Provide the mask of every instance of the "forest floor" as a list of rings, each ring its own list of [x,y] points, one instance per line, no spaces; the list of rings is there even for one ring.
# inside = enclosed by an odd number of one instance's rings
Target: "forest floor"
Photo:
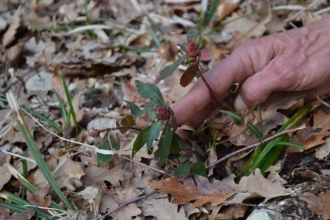
[[[330,219],[330,191],[329,132],[330,124],[329,105],[319,100],[313,103],[313,109],[300,124],[306,126],[290,134],[290,141],[302,145],[306,149],[287,148],[275,164],[263,174],[257,169],[249,175],[242,177],[241,172],[251,152],[249,151],[234,155],[213,166],[208,166],[229,154],[260,141],[246,126],[227,115],[214,116],[206,121],[191,143],[197,143],[203,151],[202,162],[206,168],[206,176],[196,175],[178,179],[174,178],[175,169],[181,162],[176,154],[170,154],[164,166],[157,166],[158,159],[152,151],[157,149],[157,136],[148,151],[144,145],[132,158],[132,154],[139,131],[133,130],[112,129],[133,120],[135,126],[142,128],[149,122],[147,116],[132,119],[126,100],[140,107],[147,106],[150,100],[142,98],[136,88],[136,80],[146,83],[153,84],[164,68],[177,60],[180,55],[177,45],[187,42],[187,29],[198,26],[202,36],[203,69],[208,70],[221,61],[240,45],[248,40],[304,26],[329,15],[329,1],[310,1],[278,0],[269,1],[235,0],[217,1],[175,0],[74,0],[6,0],[0,2],[0,166],[0,219],[32,219],[41,218],[40,210],[50,216],[43,219],[156,219],[160,220],[187,219]],[[264,137],[271,137],[305,102],[300,94],[273,94],[266,102],[238,114],[247,122],[263,129]],[[33,142],[42,154],[57,184],[73,208],[65,205],[52,188],[38,165],[20,126],[19,114],[22,114],[26,125],[33,136]],[[174,73],[156,85],[170,106],[182,97],[193,85],[196,79],[185,88],[180,85],[180,77],[188,67],[183,62]],[[17,170],[37,189],[33,192],[26,192]],[[8,93],[13,93],[20,107],[16,112],[8,103]],[[103,154],[97,148],[108,150],[113,155]],[[55,209],[50,202],[58,203],[63,209]],[[24,200],[14,202],[10,193]],[[21,206],[10,210],[8,204]],[[99,135],[99,130],[109,129]]]

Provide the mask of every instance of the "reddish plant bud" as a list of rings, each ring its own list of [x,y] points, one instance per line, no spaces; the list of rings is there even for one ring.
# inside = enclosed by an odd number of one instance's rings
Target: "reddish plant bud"
[[[165,120],[169,119],[170,115],[170,114],[167,108],[166,107],[157,105],[156,107],[155,105],[155,108],[157,116],[163,120]]]
[[[189,40],[186,52],[186,55],[190,57],[197,57],[199,53],[198,44],[197,46],[194,42],[190,41]]]
[[[93,129],[89,131],[90,136],[95,138],[99,136],[101,132],[101,131],[97,129]]]

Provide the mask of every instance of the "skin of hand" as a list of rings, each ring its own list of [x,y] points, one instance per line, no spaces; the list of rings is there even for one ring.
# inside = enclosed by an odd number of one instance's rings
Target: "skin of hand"
[[[243,44],[233,51],[231,55],[226,58],[211,70],[204,75],[219,101],[222,102],[229,94],[230,87],[235,83],[240,83],[239,92],[234,104],[236,110],[242,110],[254,104],[258,101],[262,103],[272,92],[281,91],[298,91],[307,93],[312,98],[323,95],[330,92],[330,17],[326,17],[313,23],[308,26],[248,41]],[[217,107],[211,99],[209,91],[201,79],[198,79],[192,89],[172,107],[177,121],[178,125],[187,125],[195,127],[199,126],[212,111]]]

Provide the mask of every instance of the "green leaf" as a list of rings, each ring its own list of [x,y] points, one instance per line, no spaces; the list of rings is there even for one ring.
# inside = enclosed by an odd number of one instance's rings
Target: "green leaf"
[[[144,109],[140,109],[136,104],[135,106],[135,103],[128,101],[125,100],[125,101],[127,104],[128,108],[130,108],[132,115],[136,117],[140,117],[152,109],[152,105],[146,105]]]
[[[148,133],[146,141],[147,148],[150,149],[152,148],[152,144],[155,139],[157,139],[160,133],[162,125],[162,121],[160,120],[155,122],[151,125],[151,128],[149,132]]]
[[[181,57],[173,63],[173,64],[166,67],[160,72],[160,76],[156,79],[155,84],[159,83],[162,80],[170,76],[179,66],[179,65],[185,61],[187,57],[185,55]]]
[[[296,143],[283,141],[278,141],[276,145],[281,146],[285,146],[297,148],[302,150],[306,150],[306,149],[305,147],[301,145]]]
[[[98,147],[99,149],[108,150],[116,149],[117,151],[119,148],[119,144],[115,141],[111,139],[110,138],[110,143],[109,140],[106,136],[106,138],[103,138],[99,147]],[[97,153],[97,162],[99,165],[103,165],[108,163],[113,160],[113,155]]]
[[[76,119],[76,115],[74,109],[71,97],[65,80],[64,75],[65,74],[61,73],[61,77],[62,79],[63,85],[65,92],[68,104],[70,108],[69,107],[69,111],[72,117],[75,129],[75,132],[77,136],[78,134],[78,124]]]
[[[65,129],[68,125],[70,121],[70,114],[67,113],[65,105],[59,94],[55,91],[54,90],[55,95],[56,95],[60,106],[60,110],[64,123],[64,127]]]
[[[151,126],[149,126],[144,128],[139,132],[139,133],[133,145],[132,154],[132,159],[138,151],[146,144],[147,138],[148,135],[151,128]]]
[[[154,42],[157,47],[161,46],[160,45],[160,42],[157,36],[150,26],[146,24],[146,26]]]
[[[196,145],[194,145],[193,148],[194,151],[199,153],[201,156],[205,156],[204,152],[200,146]]]
[[[123,126],[134,126],[135,124],[135,120],[133,116],[132,115],[128,115],[122,119],[120,123],[122,127]]]
[[[59,132],[63,133],[63,130],[60,125],[48,118],[42,114],[40,114],[37,112],[33,110],[21,105],[20,107],[32,115],[37,117],[46,122],[51,126],[58,130]]]
[[[192,171],[193,174],[206,176],[207,172],[207,171],[201,159],[197,156],[196,157],[196,162],[193,166]]]
[[[170,153],[170,148],[172,140],[172,134],[173,134],[169,123],[166,123],[165,127],[161,136],[158,146],[159,147],[155,153],[155,158],[159,158],[159,160],[157,164],[160,167],[162,167],[165,163]]]
[[[187,50],[188,44],[189,43],[185,42],[179,45],[179,46],[181,50],[185,52]]]
[[[217,9],[219,4],[219,0],[214,0],[212,3],[210,11],[207,17],[205,25],[209,25],[212,20],[216,15],[216,13],[215,13]]]
[[[267,143],[263,150],[260,153],[257,157],[257,158],[252,167],[252,171],[253,170],[259,167],[262,173],[270,166],[276,161],[285,148],[285,146],[281,145],[276,147],[277,143],[286,142],[289,140],[289,136],[287,134],[275,139],[274,139]],[[285,129],[289,129],[294,127],[303,120],[312,108],[311,104],[307,104],[302,107],[296,112],[294,114],[277,132],[278,133],[284,131]]]
[[[187,33],[187,39],[188,41],[192,41],[195,44],[199,46],[197,47],[201,48],[202,45],[201,44],[202,41],[200,31],[195,27],[193,27],[189,29]]]
[[[174,176],[179,179],[179,178],[183,178],[188,176],[190,172],[191,166],[191,162],[188,160],[186,160],[186,161],[182,163],[178,166],[174,172]]]
[[[156,122],[152,124],[152,125],[145,128],[140,131],[133,145],[132,156],[133,158],[137,152],[146,144],[147,144],[147,148],[150,149],[152,148],[152,144],[154,140],[158,138],[162,125],[162,121],[156,121]]]
[[[151,99],[151,103],[154,107],[154,105],[158,105],[163,106],[164,102],[164,100],[160,91],[158,87],[152,84],[144,83],[140,81],[136,80],[136,86],[138,91],[141,96],[142,97],[146,99],[150,98]]]
[[[199,43],[199,39],[201,34],[200,33],[197,29],[198,28],[193,27],[189,29],[187,33],[187,40],[190,41],[194,41],[192,42],[200,44]],[[198,41],[196,42],[195,41],[198,39]]]
[[[174,133],[172,135],[172,139],[170,149],[170,154],[179,154],[181,150],[179,143],[179,140],[183,140],[182,139],[178,134]]]
[[[224,110],[222,110],[218,111],[222,113],[230,116],[236,120],[240,122],[242,122],[243,121],[241,117],[237,114],[233,112]]]

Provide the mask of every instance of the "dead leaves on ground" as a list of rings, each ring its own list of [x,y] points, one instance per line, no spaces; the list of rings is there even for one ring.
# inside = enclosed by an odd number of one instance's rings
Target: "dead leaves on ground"
[[[70,91],[80,130],[76,140],[83,143],[98,145],[99,140],[91,138],[87,130],[111,127],[129,114],[122,100],[132,101],[141,106],[148,104],[137,95],[134,81],[139,80],[152,83],[164,67],[178,58],[176,45],[183,43],[186,38],[185,30],[198,23],[203,8],[200,2],[191,0],[175,1],[129,1],[111,0],[107,3],[91,0],[85,5],[80,1],[32,1],[9,1],[0,1],[0,86],[1,92],[10,89],[17,95],[20,103],[58,123],[63,125],[57,99],[51,90],[57,91],[62,99],[66,100],[59,74],[64,73]],[[97,164],[95,155],[83,147],[75,144],[66,144],[40,127],[29,116],[25,119],[57,182],[77,209],[74,213],[68,210],[67,215],[72,218],[98,216],[115,209],[125,201],[136,198],[151,190],[150,185],[161,192],[173,195],[175,199],[171,200],[166,195],[154,196],[131,204],[110,215],[113,219],[153,217],[160,219],[216,218],[231,219],[247,217],[247,207],[253,199],[264,199],[263,205],[281,201],[281,195],[287,195],[288,189],[284,187],[278,170],[286,170],[284,177],[290,184],[292,179],[305,181],[310,177],[314,182],[321,181],[324,188],[329,181],[320,174],[326,175],[329,168],[324,160],[329,154],[329,114],[327,108],[317,107],[305,122],[308,128],[293,135],[293,139],[312,151],[316,148],[318,160],[312,166],[319,172],[310,176],[308,166],[297,167],[296,163],[291,166],[289,171],[276,166],[270,167],[270,174],[265,178],[257,171],[250,176],[241,178],[238,183],[226,180],[218,181],[218,176],[234,173],[237,165],[245,155],[240,155],[221,167],[221,171],[227,171],[220,174],[218,167],[214,168],[207,178],[197,176],[179,181],[172,178],[160,180],[168,170],[159,169],[153,156],[142,150],[136,156],[134,162],[123,158],[130,154],[136,133],[128,131],[125,135],[115,131],[108,133],[120,143],[121,156],[115,156],[113,161],[103,166]],[[249,39],[259,37],[269,33],[277,33],[289,28],[291,24],[307,24],[326,15],[327,11],[321,11],[328,6],[321,1],[303,5],[292,1],[283,2],[249,1],[227,1],[221,1],[215,11],[216,15],[205,29],[206,36],[201,53],[204,70],[209,69],[226,57],[235,47]],[[33,156],[27,151],[24,141],[4,102],[0,101],[0,144],[4,153],[0,152],[0,189],[10,188],[18,192],[21,187],[4,164],[10,163],[22,173],[22,165],[17,157],[5,155],[6,150],[33,160]],[[275,94],[260,106],[261,120],[257,106],[252,110],[240,113],[242,117],[259,128],[263,127],[263,134],[269,135],[287,120],[290,113],[302,105],[302,97],[298,94]],[[208,152],[209,162],[217,160],[228,152],[259,141],[246,127],[244,123],[238,123],[231,118],[223,116],[214,126],[219,141],[229,138],[228,142]],[[47,185],[42,174],[33,161],[28,161],[29,181],[39,188],[37,192],[26,197],[32,204],[47,207],[53,194],[45,189]],[[192,85],[182,88],[179,84],[180,77],[185,69],[184,64],[171,76],[158,85],[164,95],[165,100],[170,103],[177,101]],[[325,206],[329,192],[300,192],[298,203],[302,201],[317,215],[329,219],[329,212]],[[35,214],[33,210],[10,216],[17,219],[29,219]],[[274,10],[270,13],[254,13],[277,6],[288,10]],[[10,213],[0,207],[0,219],[9,218]],[[73,139],[72,124],[65,131],[64,136]],[[159,47],[148,30],[149,25],[161,43]],[[299,5],[304,10],[289,10],[292,3]],[[210,27],[227,24],[213,32]],[[299,163],[303,164],[307,157],[300,155]],[[147,119],[140,119],[136,124],[144,125]],[[211,6],[210,0],[206,16]],[[297,152],[290,149],[286,152]]]
[[[175,195],[175,197],[172,201],[173,203],[182,205],[187,203],[191,201],[195,201],[193,205],[195,207],[199,207],[209,202],[214,206],[221,204],[233,195],[234,195],[234,191],[225,183],[220,182],[222,181],[214,180],[211,184],[207,178],[198,176],[194,179],[190,178],[185,180],[183,184],[177,179],[173,177],[163,180],[158,181],[154,180],[149,183],[150,186],[156,189],[160,192],[167,194]]]

